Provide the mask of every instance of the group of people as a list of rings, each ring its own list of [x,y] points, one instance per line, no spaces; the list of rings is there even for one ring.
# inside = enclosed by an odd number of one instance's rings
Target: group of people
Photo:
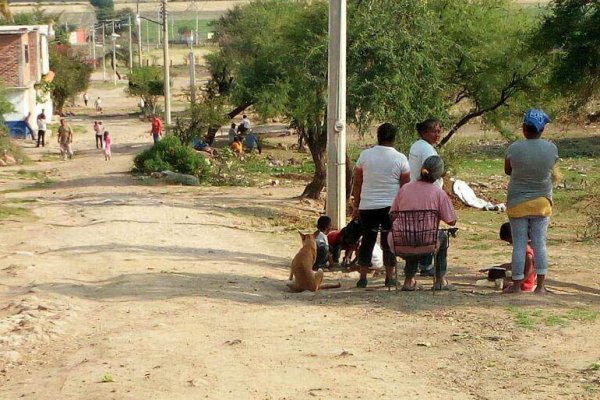
[[[239,126],[232,122],[228,132],[229,146],[236,156],[240,156],[244,153],[251,153],[255,147],[260,155],[262,152],[261,144],[256,135],[252,130],[249,118],[244,114]]]
[[[96,149],[100,149],[103,150],[105,161],[109,161],[111,158],[111,137],[109,132],[105,128],[102,121],[98,120],[99,121],[94,121],[93,128],[95,139]]]
[[[395,241],[392,236],[405,234],[401,227],[402,221],[394,219],[398,212],[435,210],[436,221],[442,221],[451,226],[456,225],[457,215],[447,194],[443,189],[444,163],[434,147],[439,142],[441,127],[438,120],[429,119],[416,125],[419,139],[411,145],[408,158],[394,148],[397,130],[392,124],[384,123],[377,128],[377,145],[362,151],[356,164],[352,189],[353,201],[353,219],[349,225],[359,223],[361,227],[358,260],[360,278],[355,285],[364,289],[368,284],[367,275],[372,263],[373,250],[379,234],[386,274],[385,286],[395,286],[394,272],[398,253],[405,261],[403,291],[419,290],[415,277],[419,272],[421,276],[434,276],[434,290],[455,290],[446,278],[448,232],[435,226],[429,228],[437,231],[437,249],[427,246],[406,248]],[[530,109],[524,115],[522,127],[525,140],[517,141],[507,148],[504,172],[511,177],[508,188],[507,213],[510,221],[501,228],[501,239],[511,243],[513,247],[511,264],[504,267],[512,269],[512,278],[504,293],[517,293],[523,290],[534,290],[533,279],[536,280],[535,293],[546,294],[545,277],[547,270],[546,235],[552,208],[552,174],[558,158],[558,151],[554,144],[540,138],[550,119],[542,110]],[[319,235],[318,248],[332,251],[326,236]]]
[[[96,100],[94,102],[94,108],[97,113],[102,113],[102,101],[99,95]],[[87,107],[89,103],[89,96],[87,92],[84,92],[82,96],[82,97],[85,107]]]

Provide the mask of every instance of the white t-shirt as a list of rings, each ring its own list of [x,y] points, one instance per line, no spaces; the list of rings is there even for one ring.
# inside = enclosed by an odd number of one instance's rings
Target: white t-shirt
[[[410,147],[408,160],[410,168],[410,181],[412,182],[417,180],[420,178],[422,165],[427,158],[434,155],[438,155],[438,154],[434,147],[424,139],[419,139]],[[434,184],[442,189],[443,181],[440,177]]]
[[[241,120],[241,124],[245,127],[244,128],[249,130],[251,126],[250,120],[248,118],[244,118]]]
[[[45,131],[46,129],[47,123],[45,118],[38,118],[37,120],[38,130],[40,130]]]
[[[407,157],[392,147],[376,145],[377,146],[362,151],[356,164],[357,167],[361,167],[363,171],[363,179],[359,209],[364,210],[379,209],[391,206],[393,200],[400,187],[400,175],[410,172]]]

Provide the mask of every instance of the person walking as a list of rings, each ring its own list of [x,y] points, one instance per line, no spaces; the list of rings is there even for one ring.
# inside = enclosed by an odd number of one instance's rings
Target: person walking
[[[438,143],[441,131],[440,122],[436,119],[431,118],[416,124],[416,128],[420,138],[411,145],[408,158],[410,169],[410,181],[414,182],[419,180],[421,176],[421,169],[425,160],[429,157],[439,155],[434,147]],[[431,255],[421,257],[418,261],[419,267],[419,272],[421,276],[434,276],[433,259]],[[443,187],[443,180],[440,178],[432,183],[440,189]]]
[[[153,114],[151,121],[151,132],[153,139],[154,143],[157,143],[162,135],[162,123],[158,116],[154,115]]]
[[[102,149],[103,147],[103,136],[105,128],[104,127],[102,121],[94,121],[94,124],[93,129],[95,133],[95,137],[96,147],[98,149]]]
[[[549,220],[552,213],[552,194],[553,184],[552,180],[553,170],[558,159],[558,149],[554,144],[546,140],[541,139],[545,126],[551,120],[542,110],[530,109],[524,115],[522,128],[525,139],[515,142],[507,148],[504,166],[505,173],[510,176],[507,195],[507,211],[511,228],[513,244],[512,259],[511,263],[513,285],[504,293],[520,293],[523,280],[527,245],[530,238],[534,254],[534,263],[537,276],[536,294],[546,294],[545,281],[547,270],[547,260],[546,237]]]
[[[45,147],[45,135],[47,127],[47,123],[45,113],[46,112],[42,109],[41,113],[37,116],[37,124],[38,130],[37,143],[36,147],[39,147],[41,142],[42,147]]]
[[[31,112],[30,112],[21,120],[25,123],[27,130],[33,141],[37,140],[36,139],[34,130],[29,121],[30,121],[31,116]],[[25,135],[25,140],[27,136],[27,132]]]
[[[95,100],[94,106],[97,113],[101,113],[102,111],[102,101],[100,97],[96,97],[98,98]]]
[[[409,165],[406,156],[396,150],[394,145],[398,129],[389,123],[384,123],[377,128],[377,145],[361,152],[355,167],[352,192],[354,199],[353,218],[359,218],[363,228],[363,234],[358,256],[358,264],[360,268],[360,278],[356,285],[361,288],[367,287],[367,272],[371,266],[373,249],[376,242],[379,228],[381,232],[380,244],[383,251],[384,264],[386,272],[385,286],[396,286],[393,273],[396,262],[396,257],[390,250],[387,238],[389,230],[391,226],[389,214],[393,199],[401,186],[409,182],[410,178]]]
[[[89,96],[87,92],[84,92],[83,96],[83,100],[86,108],[88,106],[89,98]]]
[[[108,131],[105,131],[103,135],[104,147],[104,151],[105,161],[109,161],[111,158],[111,143],[112,141],[110,135]]]
[[[66,122],[64,118],[60,118],[60,125],[58,129],[58,142],[60,146],[61,156],[65,161],[67,158],[72,159],[73,153],[71,146],[73,139],[73,133],[72,129]]]

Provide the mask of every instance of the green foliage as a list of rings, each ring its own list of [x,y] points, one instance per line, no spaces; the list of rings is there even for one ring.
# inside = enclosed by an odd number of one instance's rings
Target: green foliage
[[[377,121],[390,121],[396,124],[402,133],[398,143],[404,146],[414,139],[414,124],[433,115],[453,126],[452,133],[473,118],[483,116],[486,123],[499,125],[516,110],[520,113],[526,103],[528,107],[545,77],[545,60],[530,54],[527,40],[536,23],[531,15],[514,8],[509,0],[436,0],[425,2],[418,0],[367,0],[348,4],[348,76],[347,117],[363,134]],[[327,4],[322,1],[307,1],[259,0],[231,10],[214,25],[215,37],[220,47],[219,52],[207,58],[214,86],[222,94],[228,94],[235,104],[251,104],[264,117],[283,115],[288,118],[306,140],[316,165],[315,176],[304,194],[314,197],[323,188],[326,139],[326,120],[328,21]]]
[[[174,136],[178,137],[183,144],[190,144],[194,138],[202,138],[208,133],[209,129],[217,129],[227,122],[227,118],[223,103],[223,98],[218,97],[211,99],[203,99],[199,102],[191,105],[184,113],[176,118],[175,125],[171,128],[171,132]]]
[[[151,66],[153,67],[134,67],[129,76],[129,85],[127,91],[130,96],[140,97],[144,100],[145,108],[152,112],[150,114],[157,114],[157,107],[158,97],[163,95],[164,91],[164,75],[161,67]]]
[[[167,170],[180,173],[194,175],[202,182],[208,180],[209,166],[204,157],[196,153],[191,147],[183,145],[176,136],[168,135],[150,148],[137,155],[134,160],[135,171],[143,173],[160,172]]]
[[[1,81],[0,82],[0,126],[3,126],[5,119],[4,120],[4,115],[14,111],[14,107],[13,107],[12,103],[9,102],[6,97],[5,87],[3,85]]]
[[[100,21],[114,18],[115,16],[114,4],[113,0],[90,0],[91,5],[95,8],[96,14],[96,20]]]
[[[56,111],[62,111],[64,104],[68,98],[86,90],[89,85],[92,67],[82,62],[77,55],[73,53],[70,47],[66,46],[51,46],[49,50],[50,56],[50,70],[57,72],[52,83],[51,94]]]
[[[583,106],[592,97],[600,93],[600,3],[596,0],[556,0],[551,4],[550,12],[545,18],[534,41],[537,51],[541,50],[554,56],[555,62],[551,84],[564,93],[573,96],[571,105],[576,108]]]

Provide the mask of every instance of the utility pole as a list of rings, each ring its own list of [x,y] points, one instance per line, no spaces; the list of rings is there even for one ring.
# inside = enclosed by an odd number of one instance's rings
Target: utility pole
[[[143,52],[142,45],[141,24],[141,20],[139,12],[139,0],[137,2],[136,17],[137,33],[138,57],[138,61],[139,67],[142,67],[143,59],[142,50]]]
[[[117,76],[116,55],[116,42],[115,23],[113,19],[112,24],[112,33],[111,38],[113,46],[112,53],[113,74],[113,83],[116,87],[117,80]]]
[[[146,21],[146,42],[148,57],[149,60],[150,56],[149,58],[150,53],[150,45],[149,28],[149,21]]]
[[[194,40],[194,34],[193,30],[188,38],[188,42],[190,47],[189,59],[190,67],[190,91],[191,103],[195,105],[196,99],[195,93],[196,89],[195,63],[195,60],[193,50]]]
[[[156,26],[157,34],[157,41],[156,48],[160,48],[159,47],[161,43],[161,35],[162,31],[159,24]],[[161,21],[163,20],[162,17],[160,9],[157,13],[158,19],[156,20]],[[162,6],[162,3],[161,4]]]
[[[161,4],[162,12],[162,20],[163,42],[164,73],[164,86],[165,108],[165,122],[167,126],[171,125],[171,107],[170,90],[169,51],[168,30],[167,7],[167,0],[162,0]]]
[[[103,81],[106,81],[106,59],[105,54],[106,56],[105,45],[105,26],[103,22],[102,27],[102,53],[103,61],[102,59],[103,71]]]
[[[129,45],[129,70],[131,71],[133,67],[132,44],[132,36],[131,23],[132,23],[131,19],[131,15],[128,15],[128,25]]]
[[[327,170],[327,213],[331,218],[334,229],[339,229],[345,225],[346,203],[346,181],[345,177],[346,147],[346,0],[329,0],[329,36],[328,59],[328,97],[327,120],[327,153],[328,157]]]
[[[96,63],[96,49],[95,34],[96,28],[93,24],[92,27],[92,48],[93,68],[95,72],[97,66]]]

